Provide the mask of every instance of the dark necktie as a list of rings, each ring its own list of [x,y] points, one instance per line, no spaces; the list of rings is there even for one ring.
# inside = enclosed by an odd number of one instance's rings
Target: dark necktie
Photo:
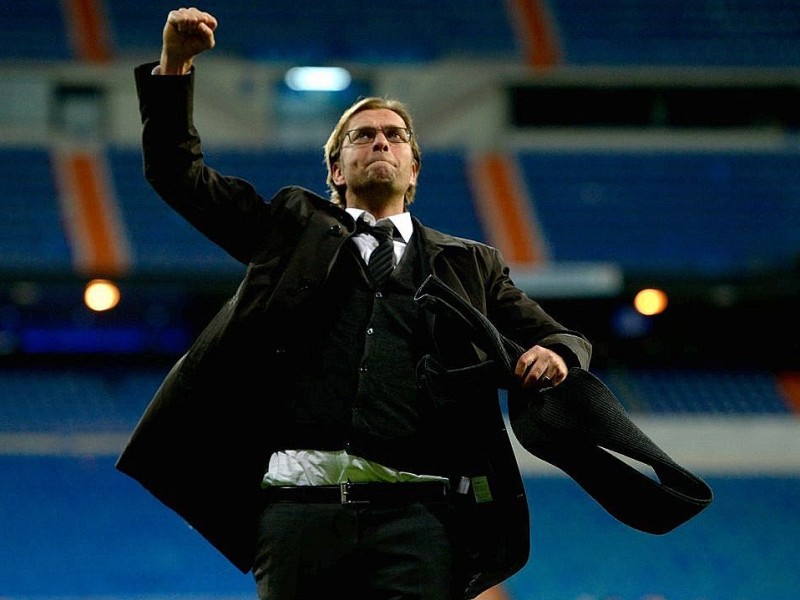
[[[378,286],[384,285],[394,267],[394,247],[393,240],[395,228],[393,224],[390,220],[385,220],[370,227],[365,221],[359,220],[359,230],[367,232],[374,236],[378,241],[378,246],[374,249],[369,258],[368,268],[373,279]]]

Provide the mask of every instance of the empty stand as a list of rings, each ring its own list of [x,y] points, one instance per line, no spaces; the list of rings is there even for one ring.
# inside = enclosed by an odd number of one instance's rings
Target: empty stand
[[[110,432],[125,432],[135,425],[149,398],[157,388],[166,371],[154,369],[96,369],[12,368],[4,367],[0,373],[0,433],[55,433],[64,434]]]
[[[800,530],[800,514],[797,509],[797,496],[800,491],[800,479],[776,477],[716,478],[708,480],[716,494],[715,501],[699,519],[691,521],[665,536],[655,537],[630,530],[616,522],[591,501],[572,481],[558,478],[527,479],[525,485],[531,507],[531,558],[526,568],[507,582],[506,587],[512,599],[619,600],[722,600],[736,598],[756,598],[777,600],[800,584],[800,575],[794,564],[793,550],[795,537]]]
[[[356,61],[381,64],[422,62],[450,58],[522,60],[522,52],[506,3],[491,3],[478,0],[416,0],[398,4],[366,5],[355,0],[333,4],[319,0],[309,0],[300,4],[287,0],[273,2],[208,0],[201,7],[220,18],[218,53],[259,60],[319,63]],[[800,67],[800,5],[780,0],[728,0],[710,3],[683,0],[672,2],[613,0],[600,4],[586,0],[552,0],[546,4],[553,22],[546,24],[557,32],[564,64],[580,66],[647,66]],[[4,43],[0,51],[0,59],[61,60],[72,58],[62,6],[57,0],[12,1],[3,14]],[[160,30],[170,7],[153,0],[133,3],[109,0],[104,4],[108,18],[110,43],[119,57],[157,51],[160,45]]]
[[[800,172],[797,152],[752,152],[718,151],[557,152],[521,151],[519,159],[538,214],[557,261],[611,261],[620,265],[626,273],[652,273],[720,276],[752,274],[775,269],[792,269],[800,256]]]
[[[550,0],[549,4],[560,35],[565,63],[578,66],[616,66],[771,67],[800,67],[800,3],[781,0],[724,0],[717,2],[698,2],[694,0],[675,0],[668,2],[653,0],[612,0],[600,3],[590,0]]]
[[[218,277],[242,272],[242,266],[192,227],[159,198],[144,178],[140,151],[119,151],[110,151],[109,161],[113,174],[115,187],[124,225],[129,236],[134,259],[134,274],[162,276],[169,273],[178,274],[190,271],[201,277]]]
[[[0,148],[0,239],[0,271],[29,274],[33,271],[49,273],[70,272],[70,252],[67,243],[59,209],[57,191],[55,185],[48,150],[42,149]]]
[[[445,231],[454,235],[484,242],[488,241],[487,233],[477,214],[472,191],[469,186],[466,170],[468,166],[462,151],[432,151],[423,153],[422,164],[416,196],[410,211],[427,226]]]
[[[62,10],[62,3],[58,0],[9,0],[3,3],[1,28],[3,42],[0,46],[0,61],[16,60],[29,61],[48,61],[71,60],[72,56]]]
[[[332,3],[321,0],[308,0],[300,3],[289,0],[230,2],[222,0],[208,0],[199,7],[216,16],[220,24],[217,34],[218,52],[250,59],[321,64],[353,61],[382,64],[389,63],[424,62],[456,56],[475,58],[497,57],[514,59],[518,52],[512,26],[502,5],[474,0],[439,0],[435,2],[419,0],[394,4],[366,4],[356,1]],[[160,42],[159,32],[168,10],[163,3],[150,0],[133,4],[117,0],[109,2],[109,15],[120,54],[158,50]]]
[[[627,273],[684,274],[698,276],[740,276],[793,268],[800,257],[800,213],[796,200],[800,195],[800,172],[797,151],[719,151],[675,152],[519,151],[518,160],[554,261],[595,261],[616,263]],[[243,267],[186,223],[157,197],[144,179],[139,150],[109,150],[109,159],[124,226],[133,254],[133,273],[141,275],[196,272],[211,278],[238,275]],[[0,223],[0,267],[9,272],[70,272],[70,253],[59,212],[48,154],[41,150],[1,149],[0,154],[0,192],[5,217]],[[488,236],[476,213],[463,151],[425,151],[419,187],[413,211],[425,224],[485,242]],[[219,151],[208,151],[208,162],[224,173],[243,176],[267,198],[288,182],[300,185],[327,196],[319,150]]]
[[[791,414],[790,404],[780,391],[774,376],[764,371],[681,369],[644,369],[632,371],[610,369],[601,375],[630,413],[652,414],[717,415],[767,414],[784,415]]]

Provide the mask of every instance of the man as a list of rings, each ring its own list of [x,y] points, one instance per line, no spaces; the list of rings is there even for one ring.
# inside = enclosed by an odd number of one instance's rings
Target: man
[[[483,244],[449,236],[424,226],[409,213],[422,161],[408,110],[397,101],[367,97],[344,112],[325,145],[331,200],[290,185],[265,201],[248,181],[222,175],[205,165],[192,117],[193,57],[214,47],[215,17],[193,7],[170,12],[164,29],[161,61],[135,69],[142,121],[145,176],[160,196],[200,231],[248,267],[240,287],[165,378],[116,465],[189,522],[244,573],[252,570],[262,600],[317,599],[337,595],[367,599],[448,599],[474,597],[522,567],[528,556],[528,512],[521,480],[500,412],[495,380],[456,382],[449,394],[429,393],[419,373],[422,359],[429,356],[450,368],[472,365],[484,358],[460,325],[439,319],[415,302],[415,292],[427,276],[435,276],[491,320],[501,333],[527,348],[516,365],[517,385],[534,388],[561,384],[570,367],[588,367],[591,347],[584,337],[561,326],[513,284],[499,252]],[[394,228],[383,263],[392,271],[385,281],[370,268],[384,234],[361,232],[379,220]]]

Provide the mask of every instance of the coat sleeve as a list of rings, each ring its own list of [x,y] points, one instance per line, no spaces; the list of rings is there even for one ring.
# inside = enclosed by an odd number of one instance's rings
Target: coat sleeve
[[[584,335],[561,324],[542,307],[538,302],[531,298],[513,282],[508,266],[497,249],[483,245],[477,245],[477,252],[481,258],[479,262],[485,274],[484,287],[486,298],[486,315],[501,333],[527,349],[535,345],[546,347],[561,355],[569,367],[577,367],[588,369],[592,349],[589,341]]]
[[[142,125],[142,144],[144,171],[146,179],[159,196],[193,226],[239,261],[246,264],[257,249],[270,216],[270,206],[257,192],[251,183],[241,178],[224,176],[205,164],[200,138],[194,124],[193,110],[194,70],[188,75],[176,76],[152,75],[153,63],[138,66],[134,71]]]

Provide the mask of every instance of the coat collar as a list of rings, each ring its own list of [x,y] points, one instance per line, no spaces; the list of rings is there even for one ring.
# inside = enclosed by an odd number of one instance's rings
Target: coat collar
[[[446,249],[467,250],[469,245],[461,238],[447,234],[423,225],[419,220],[412,216],[415,231],[419,232],[423,239],[426,251],[432,256]]]

